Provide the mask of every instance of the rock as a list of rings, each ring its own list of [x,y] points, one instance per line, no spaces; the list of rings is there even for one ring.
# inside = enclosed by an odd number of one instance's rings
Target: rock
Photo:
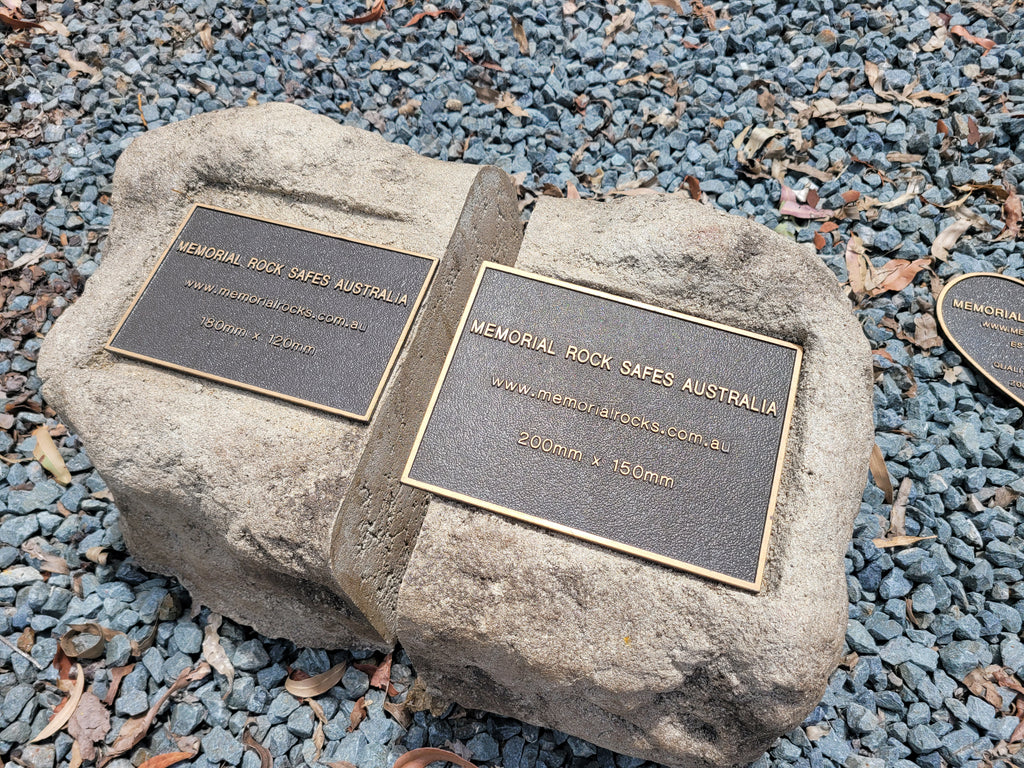
[[[778,737],[796,727],[819,701],[842,650],[848,621],[844,557],[860,502],[872,435],[869,350],[865,338],[834,278],[812,251],[754,224],[679,198],[652,195],[599,204],[583,201],[538,199],[516,267],[802,344],[804,357],[762,590],[756,595],[440,498],[431,501],[400,592],[398,633],[416,669],[437,697],[557,729],[611,750],[671,765],[704,766],[750,763]]]
[[[106,254],[82,297],[63,314],[45,339],[38,368],[46,400],[73,426],[118,503],[124,537],[140,567],[178,577],[199,603],[267,634],[315,647],[382,647],[393,641],[393,616],[401,576],[426,506],[427,495],[399,483],[402,468],[480,260],[513,261],[521,236],[517,201],[510,179],[499,170],[429,160],[367,132],[344,126],[291,105],[280,103],[209,113],[138,135],[118,160],[113,189],[113,213]],[[107,353],[102,348],[194,201],[441,258],[438,269],[370,423],[359,422]]]
[[[201,740],[204,755],[210,761],[216,764],[225,762],[235,766],[241,761],[243,750],[241,742],[224,729],[219,727],[213,727]]]

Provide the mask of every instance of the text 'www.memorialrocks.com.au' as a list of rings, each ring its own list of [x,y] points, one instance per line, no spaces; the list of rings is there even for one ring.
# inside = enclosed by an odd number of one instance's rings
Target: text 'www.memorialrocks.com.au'
[[[666,437],[674,441],[696,446],[723,453],[731,453],[733,443],[674,425],[668,426],[645,415],[627,412],[605,405],[562,393],[535,387],[530,384],[492,375],[491,380],[492,387],[548,405],[607,420],[617,425],[649,432]]]
[[[351,318],[327,313],[319,313],[305,306],[281,301],[272,297],[262,296],[257,295],[190,279],[186,279],[184,283],[187,288],[214,295],[233,301],[266,308],[270,310],[335,326],[349,326],[358,330],[365,330],[365,326]]]

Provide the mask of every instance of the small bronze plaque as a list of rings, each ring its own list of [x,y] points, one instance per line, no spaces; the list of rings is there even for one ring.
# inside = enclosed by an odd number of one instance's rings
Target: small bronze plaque
[[[487,262],[480,272],[402,479],[409,485],[756,592],[760,587],[802,352],[796,345]]]
[[[438,263],[438,259],[197,204],[191,211],[105,347],[110,351],[366,422],[370,418]]]
[[[999,389],[1019,404],[1024,406],[1024,281],[995,273],[975,273],[960,276],[950,281],[941,292],[937,304],[937,313],[940,329],[958,351]]]

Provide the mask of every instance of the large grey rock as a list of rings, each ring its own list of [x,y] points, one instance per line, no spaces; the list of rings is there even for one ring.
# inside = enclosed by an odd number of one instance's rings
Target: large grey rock
[[[562,730],[616,751],[673,765],[722,767],[746,764],[760,755],[778,735],[797,725],[820,699],[843,645],[847,602],[843,560],[866,477],[866,462],[872,439],[869,347],[834,277],[813,253],[755,224],[677,197],[653,196],[599,203],[541,198],[532,216],[517,264],[519,268],[802,344],[805,351],[762,590],[755,594],[667,568],[438,497],[431,501],[400,592],[398,633],[407,652],[435,694],[461,703]]]
[[[293,106],[278,104],[213,113],[164,127],[139,137],[121,156],[115,174],[112,223],[103,261],[78,302],[57,322],[45,342],[39,363],[45,397],[82,437],[93,462],[108,483],[121,510],[123,529],[131,552],[145,568],[178,576],[197,600],[264,633],[317,647],[380,646],[393,641],[393,614],[400,580],[426,505],[426,496],[396,482],[479,262],[483,257],[507,263],[515,258],[522,232],[514,190],[507,176],[497,169],[431,161],[364,131],[342,126]],[[103,345],[194,201],[442,258],[440,265],[371,423],[365,424],[106,353]]]

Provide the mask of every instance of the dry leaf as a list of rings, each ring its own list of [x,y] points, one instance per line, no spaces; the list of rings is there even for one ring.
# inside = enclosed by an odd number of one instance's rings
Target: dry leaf
[[[477,768],[474,764],[453,752],[441,749],[424,747],[411,750],[400,756],[391,768],[423,768],[435,762],[450,762],[463,768]]]
[[[356,730],[367,715],[367,708],[364,696],[355,702],[350,717],[350,724],[346,730],[351,733]]]
[[[1015,239],[1020,236],[1023,212],[1022,211],[1022,200],[1011,183],[1005,183],[1004,188],[1006,192],[1006,197],[1003,203],[1004,228],[994,240]]]
[[[889,538],[876,538],[872,540],[876,547],[881,548],[889,548],[912,545],[925,540],[934,539],[937,537],[933,535],[929,536],[896,536]]]
[[[85,554],[87,559],[95,563],[103,565],[106,564],[108,557],[108,551],[106,547],[100,546],[95,546],[87,549]]]
[[[39,26],[43,31],[65,37],[69,37],[70,33],[67,27],[61,22],[53,20],[44,20],[39,23]]]
[[[85,680],[84,671],[81,664],[76,664],[76,676],[72,690],[67,699],[62,702],[60,710],[53,717],[42,731],[28,742],[35,743],[49,738],[61,730],[68,722],[75,713],[84,692]]]
[[[180,762],[194,757],[196,752],[174,752],[154,756],[144,761],[138,768],[167,768]]]
[[[393,717],[403,728],[407,729],[412,726],[413,716],[404,703],[384,702],[381,708]]]
[[[270,750],[258,742],[252,735],[247,727],[243,732],[241,741],[244,748],[250,749],[256,753],[260,760],[261,768],[272,768],[273,760]]]
[[[341,761],[328,762],[323,764],[331,768],[358,768],[356,765],[348,761],[341,760]]]
[[[976,696],[984,699],[998,710],[1002,709],[1002,700],[997,685],[993,680],[993,672],[999,668],[993,665],[984,669],[977,668],[968,673],[963,680],[964,685]]]
[[[510,92],[503,92],[498,97],[495,103],[496,108],[500,109],[504,109],[514,116],[524,117],[529,115],[517,102]]]
[[[899,291],[911,283],[916,275],[921,271],[929,267],[932,259],[917,259],[913,261],[902,259],[892,259],[882,266],[876,269],[877,287],[868,293],[874,296],[889,291]]]
[[[95,743],[102,743],[110,729],[110,713],[101,701],[91,691],[83,694],[80,704],[68,724],[68,733],[79,745],[82,759],[91,761],[96,759]]]
[[[366,14],[345,19],[343,23],[351,25],[356,25],[368,23],[381,19],[386,14],[386,0],[375,0],[372,6]]]
[[[912,489],[913,483],[909,477],[905,477],[901,482],[896,498],[890,511],[890,527],[888,533],[895,537],[906,535],[905,522],[906,507],[909,501],[909,497]]]
[[[285,680],[285,689],[297,698],[311,698],[321,695],[333,687],[340,681],[344,674],[346,666],[344,662],[336,665],[327,671],[318,675],[299,680],[291,677]]]
[[[72,79],[78,74],[85,74],[89,75],[92,83],[99,83],[102,79],[102,74],[99,69],[77,59],[72,52],[63,49],[57,52],[58,58],[66,63],[70,69],[68,77]]]
[[[33,457],[60,483],[67,486],[71,481],[71,476],[60,453],[51,436],[46,426],[41,426],[35,429],[32,434],[36,439],[36,444],[33,450]]]
[[[372,674],[369,684],[371,687],[386,691],[390,684],[390,678],[392,663],[392,655],[390,652]]]
[[[836,213],[833,209],[819,209],[810,204],[802,203],[798,201],[800,193],[782,184],[780,202],[780,214],[803,219],[827,219]],[[806,192],[806,189],[799,192]]]
[[[568,199],[578,200],[582,198],[576,186],[571,182],[567,180],[566,189],[566,193],[565,197]]]
[[[54,573],[68,575],[70,571],[68,564],[63,558],[55,554],[50,553],[43,550],[39,538],[33,538],[25,542],[21,547],[24,552],[33,558],[40,561],[39,570]]]
[[[950,32],[961,37],[967,41],[981,46],[986,54],[997,44],[991,39],[978,37],[970,33],[962,25],[955,25],[950,28]]]
[[[110,761],[134,748],[147,734],[155,717],[166,701],[177,691],[187,687],[191,683],[201,679],[210,674],[211,668],[207,663],[202,662],[194,668],[186,668],[180,673],[175,681],[153,706],[148,710],[146,714],[128,719],[122,726],[115,741],[109,748],[106,755],[99,761],[98,766],[100,768]]]
[[[202,645],[203,656],[213,668],[227,679],[227,685],[223,695],[224,700],[230,695],[235,675],[235,670],[221,644],[220,639],[217,633],[223,619],[219,614],[211,613],[204,631],[204,639]]]
[[[934,315],[927,314],[918,316],[915,322],[915,330],[914,343],[919,347],[926,350],[934,347],[943,345],[944,341],[938,334],[936,322]]]
[[[371,64],[370,70],[387,71],[403,70],[410,68],[413,64],[410,62],[395,58],[390,59],[381,59]]]
[[[26,627],[23,631],[18,640],[15,646],[26,655],[30,653],[35,643],[35,631],[30,627]]]
[[[704,20],[709,30],[715,31],[717,18],[714,9],[709,7],[704,6],[702,0],[691,0],[691,8],[694,15]]]
[[[529,42],[526,35],[525,30],[521,22],[513,16],[510,15],[510,18],[514,37],[518,45],[522,55],[528,56],[530,52],[529,46]]]
[[[426,17],[436,18],[443,15],[447,15],[457,21],[462,19],[462,14],[453,9],[446,8],[444,9],[437,9],[422,11],[417,13],[403,26],[407,27],[416,25]]]
[[[932,243],[931,252],[932,257],[941,261],[945,261],[949,255],[949,251],[953,248],[962,235],[972,226],[972,222],[966,218],[959,218],[938,235]]]
[[[948,34],[947,29],[943,26],[939,26],[934,32],[932,36],[922,47],[922,51],[927,52],[932,52],[941,49],[944,45],[948,38]]]
[[[42,25],[34,21],[22,19],[12,14],[4,13],[0,12],[0,22],[5,24],[16,30],[31,29],[40,29]]]
[[[70,625],[70,629],[62,636],[58,644],[68,658],[88,660],[95,659],[102,655],[105,649],[106,642],[115,635],[122,634],[93,622]]]
[[[886,504],[893,504],[893,488],[884,457],[879,446],[876,443],[873,447],[869,461],[869,468],[877,486],[883,491]]]
[[[104,703],[108,706],[112,706],[116,698],[119,687],[124,677],[131,673],[136,664],[132,663],[123,666],[111,668],[109,671],[111,678],[107,693],[104,699]]]
[[[654,7],[661,6],[669,8],[682,16],[684,12],[680,0],[650,0],[650,4]]]
[[[635,11],[628,9],[623,13],[613,16],[605,29],[605,37],[602,48],[606,49],[620,32],[626,31],[630,28],[635,17]]]
[[[686,175],[683,181],[687,186],[691,199],[698,201],[700,200],[702,195],[699,180],[691,175]]]
[[[213,38],[211,25],[205,21],[200,21],[195,26],[196,32],[198,33],[202,47],[208,52],[213,52],[215,46],[215,42]]]

